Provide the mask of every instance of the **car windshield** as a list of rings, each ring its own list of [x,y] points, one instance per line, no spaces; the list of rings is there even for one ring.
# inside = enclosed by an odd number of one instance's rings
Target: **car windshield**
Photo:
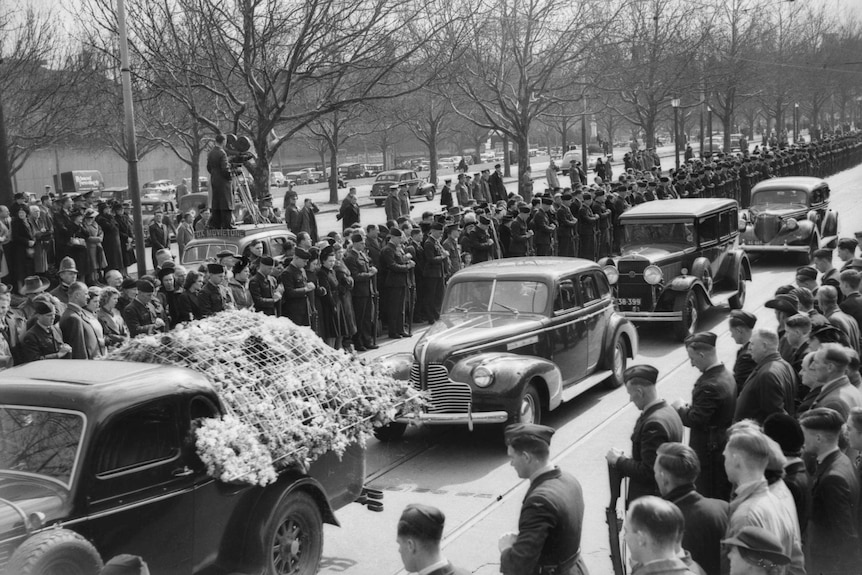
[[[449,290],[442,308],[448,312],[494,312],[517,313],[545,313],[548,297],[548,288],[544,283],[536,281],[510,280],[477,280],[457,282]]]
[[[218,253],[224,250],[235,251],[236,247],[221,243],[203,243],[192,246],[188,246],[183,253],[182,264],[194,264],[206,261],[210,259],[214,259]]]
[[[753,196],[751,206],[808,206],[808,193],[802,190],[794,189],[792,190],[767,190],[756,192]]]
[[[390,173],[386,174],[379,174],[375,181],[382,182],[395,182],[400,180],[400,174],[395,174]]]
[[[30,474],[47,477],[69,488],[80,450],[84,426],[84,418],[81,413],[68,411],[4,405],[0,407],[0,471]]]
[[[623,227],[623,236],[621,244],[622,253],[638,251],[646,247],[652,247],[678,250],[694,246],[694,227],[693,223],[676,222],[678,223],[626,223]]]

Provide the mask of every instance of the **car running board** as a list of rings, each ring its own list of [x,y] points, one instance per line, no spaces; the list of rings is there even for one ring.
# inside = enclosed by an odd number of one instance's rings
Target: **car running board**
[[[563,402],[567,402],[586,391],[608,379],[612,374],[612,370],[600,370],[583,379],[571,384],[563,389],[561,395]]]

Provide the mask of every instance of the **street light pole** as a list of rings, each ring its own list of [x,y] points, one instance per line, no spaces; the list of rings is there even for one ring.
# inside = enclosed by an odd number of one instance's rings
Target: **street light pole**
[[[709,149],[710,156],[712,156],[713,150],[712,126],[712,110],[710,106],[707,106],[708,122]]]
[[[671,100],[671,106],[673,107],[674,115],[674,133],[675,157],[675,166],[678,171],[680,167],[680,153],[678,119],[678,112],[680,101],[677,97]]]
[[[794,107],[794,144],[797,144],[799,141],[799,118],[798,114],[799,110],[799,104],[795,102]]]
[[[586,128],[587,114],[587,106],[586,93],[583,94],[583,103],[582,122],[581,129],[582,151],[582,166],[585,172],[588,172],[587,155],[587,132]]]
[[[133,207],[133,226],[138,278],[146,275],[147,268],[146,255],[143,233],[141,201],[137,166],[138,160],[136,141],[128,46],[124,0],[117,0],[117,14],[121,63],[121,74],[124,110],[128,171],[128,185]]]

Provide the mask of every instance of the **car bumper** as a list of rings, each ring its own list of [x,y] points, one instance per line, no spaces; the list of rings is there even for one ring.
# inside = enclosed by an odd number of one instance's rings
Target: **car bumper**
[[[746,252],[795,252],[799,253],[808,252],[810,246],[804,245],[793,245],[783,244],[779,245],[759,244],[739,244],[741,249]]]
[[[399,417],[395,420],[402,423],[423,423],[429,425],[460,425],[467,424],[471,429],[474,424],[495,424],[504,423],[509,420],[509,413],[505,411],[474,412],[469,411],[466,413],[422,413],[415,416],[407,417]]]
[[[654,312],[642,312],[620,311],[620,315],[633,322],[639,323],[648,322],[677,322],[682,320],[682,311]]]

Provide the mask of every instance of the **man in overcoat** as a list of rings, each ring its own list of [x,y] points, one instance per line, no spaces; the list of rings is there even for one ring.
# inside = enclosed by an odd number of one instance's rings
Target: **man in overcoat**
[[[83,282],[75,282],[69,286],[68,292],[69,300],[67,306],[60,319],[59,326],[63,337],[63,341],[71,346],[72,351],[68,358],[75,359],[95,359],[101,356],[100,345],[95,331],[92,325],[83,315],[83,307],[87,304],[88,294],[88,288]]]
[[[216,263],[207,264],[208,279],[205,284],[198,294],[198,301],[203,317],[210,316],[225,310],[226,303],[220,287],[225,282],[225,268],[222,264]]]
[[[701,375],[693,385],[691,404],[686,404],[680,399],[672,403],[684,426],[691,428],[689,444],[697,455],[701,469],[697,483],[698,492],[707,497],[729,500],[731,486],[725,474],[722,454],[728,429],[732,422],[736,403],[736,384],[730,371],[719,361],[716,351],[716,334],[709,332],[701,332],[686,338],[685,345],[691,364],[700,371]]]
[[[805,437],[804,451],[809,455],[816,458],[817,463],[812,478],[812,511],[808,522],[804,553],[807,572],[816,574],[849,575],[859,573],[860,547],[857,520],[859,500],[859,483],[853,465],[848,457],[840,451],[838,443],[845,419],[835,410],[828,408],[815,408],[800,415],[800,423]]]
[[[393,339],[399,339],[408,336],[404,331],[408,278],[408,272],[415,267],[415,262],[406,258],[402,245],[404,238],[403,234],[398,228],[390,230],[389,240],[381,252],[381,267],[387,272],[384,282],[386,293],[385,302],[387,310],[385,315],[388,328],[388,336]]]
[[[755,329],[751,339],[751,355],[758,364],[744,384],[735,406],[734,422],[750,418],[761,424],[771,413],[784,412],[795,415],[795,399],[798,386],[798,377],[791,365],[781,358],[778,350],[779,338],[774,331],[763,329]]]
[[[232,227],[231,221],[233,208],[233,197],[231,185],[232,174],[227,155],[224,149],[225,139],[224,134],[216,134],[214,145],[207,156],[207,169],[210,175],[210,198],[209,206],[213,212],[208,227],[215,229]]]
[[[294,256],[291,262],[285,269],[279,279],[283,289],[283,294],[281,300],[281,316],[287,317],[297,325],[311,326],[312,307],[310,293],[316,289],[315,285],[309,278],[305,269],[311,257],[310,253],[305,249],[297,247],[294,252]]]
[[[553,204],[552,198],[548,197],[542,197],[540,209],[536,211],[530,224],[534,235],[533,240],[535,251],[537,256],[548,256],[553,255],[553,246],[557,227],[553,219],[550,211]]]
[[[375,293],[374,279],[377,274],[377,269],[366,252],[365,238],[362,234],[356,233],[351,236],[351,248],[344,257],[344,261],[354,281],[352,296],[353,305],[357,327],[357,333],[352,337],[356,351],[364,351],[368,349],[378,349],[373,343],[373,334],[375,318],[373,316],[374,307],[373,300]]]
[[[581,485],[575,477],[552,465],[549,460],[550,442],[555,430],[549,427],[535,424],[514,424],[507,427],[505,434],[508,456],[519,477],[530,480],[530,485],[521,507],[517,533],[508,533],[501,536],[498,545],[501,552],[500,570],[503,575],[539,575],[547,573],[558,575],[578,575],[588,573],[580,552],[580,543],[583,524],[584,502]]]
[[[534,236],[534,232],[528,228],[527,221],[531,212],[530,206],[522,205],[518,207],[518,214],[513,220],[510,225],[510,236],[508,254],[511,257],[523,257],[528,255],[531,251],[530,239]]]
[[[425,312],[424,316],[431,324],[439,319],[443,300],[445,272],[445,266],[450,254],[443,247],[440,241],[442,236],[444,226],[438,222],[431,225],[430,234],[423,244],[424,262],[423,278],[419,280],[425,285],[425,291],[423,301],[425,305]]]
[[[750,345],[751,336],[758,318],[750,312],[743,310],[731,310],[728,321],[730,334],[735,343],[739,345],[733,369],[733,374],[736,384],[737,396],[741,393],[744,384],[757,365],[751,356]]]
[[[625,386],[631,400],[641,412],[631,437],[632,443],[632,456],[626,456],[618,448],[611,448],[606,455],[607,462],[612,465],[625,477],[630,477],[627,505],[639,497],[647,495],[660,495],[654,476],[654,464],[659,446],[667,442],[682,442],[683,426],[676,411],[657,395],[656,384],[659,372],[655,367],[647,365],[639,365],[628,368],[624,373]]]
[[[255,274],[249,281],[249,290],[255,310],[271,316],[277,315],[279,303],[281,301],[283,290],[276,288],[276,280],[271,276],[274,265],[274,260],[269,256],[264,256],[259,259],[259,265]]]

